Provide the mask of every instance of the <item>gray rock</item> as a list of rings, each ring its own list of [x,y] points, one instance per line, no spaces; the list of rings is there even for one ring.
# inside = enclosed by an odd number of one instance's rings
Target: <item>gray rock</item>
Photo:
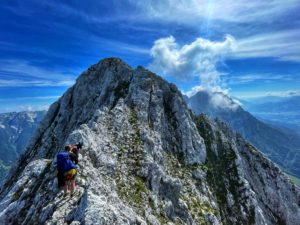
[[[299,189],[290,183],[285,175],[252,146],[234,133],[225,125],[217,121],[212,121],[203,116],[199,117],[193,115],[188,109],[180,93],[175,86],[168,83],[156,75],[141,67],[133,69],[119,59],[110,58],[93,65],[78,78],[76,84],[72,87],[55,103],[51,107],[24,155],[20,159],[18,164],[10,173],[10,178],[5,181],[0,193],[0,222],[7,224],[163,224],[210,224],[214,225],[225,224],[299,224]],[[77,179],[78,189],[74,197],[63,197],[62,191],[57,189],[54,175],[55,167],[55,155],[67,144],[82,141],[84,146],[80,153],[80,162]]]

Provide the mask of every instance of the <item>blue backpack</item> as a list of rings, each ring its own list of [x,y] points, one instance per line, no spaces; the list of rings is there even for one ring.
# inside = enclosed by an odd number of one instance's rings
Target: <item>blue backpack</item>
[[[67,152],[61,152],[57,154],[57,170],[60,172],[64,173],[72,169],[75,169],[76,167],[76,166],[72,160],[71,161],[70,154]]]

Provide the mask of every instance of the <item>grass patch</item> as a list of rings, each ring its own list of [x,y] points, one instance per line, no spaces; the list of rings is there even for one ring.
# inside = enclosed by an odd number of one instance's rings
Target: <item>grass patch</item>
[[[287,174],[290,179],[292,183],[300,187],[300,179],[292,175],[288,174]]]

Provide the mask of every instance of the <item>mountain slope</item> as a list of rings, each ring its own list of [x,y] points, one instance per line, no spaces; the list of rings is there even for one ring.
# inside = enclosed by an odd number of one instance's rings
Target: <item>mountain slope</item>
[[[300,177],[300,136],[294,132],[290,132],[286,129],[280,129],[262,122],[243,109],[242,107],[238,106],[234,109],[225,107],[224,108],[216,107],[211,103],[211,95],[207,92],[202,91],[193,96],[188,99],[188,104],[190,107],[196,114],[205,113],[213,117],[217,117],[229,124],[230,127],[238,132],[258,148],[272,160],[283,168],[288,172],[297,176]],[[230,97],[224,96],[223,97],[228,99],[230,102]],[[222,93],[213,93],[217,95]]]
[[[181,94],[174,85],[169,84],[156,75],[141,67],[133,69],[119,59],[112,58],[101,61],[84,72],[77,80],[76,84],[72,87],[55,103],[51,106],[37,133],[16,167],[10,173],[10,179],[5,181],[0,193],[0,223],[7,224],[215,224],[283,224],[298,225],[300,220],[300,211],[299,207],[300,195],[299,189],[290,183],[285,175],[251,145],[228,129],[226,125],[218,121],[210,121],[206,116],[194,116],[188,109]],[[65,144],[82,141],[84,145],[80,158],[77,195],[70,198],[64,198],[56,187],[56,181],[53,176],[55,168],[55,155]]]
[[[0,175],[0,179],[2,179],[10,165],[16,161],[18,157],[26,147],[27,143],[37,128],[42,119],[46,113],[45,111],[39,111],[35,112],[22,112],[4,113],[0,114]]]
[[[292,96],[288,97],[269,97],[260,99],[246,103],[245,106],[246,110],[252,113],[262,119],[271,121],[274,123],[279,123],[285,126],[292,128],[296,130],[300,133],[300,96]]]

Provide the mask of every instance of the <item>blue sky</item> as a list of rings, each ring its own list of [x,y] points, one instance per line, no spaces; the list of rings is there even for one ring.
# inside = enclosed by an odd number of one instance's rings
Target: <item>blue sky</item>
[[[192,88],[206,85],[209,88],[218,88],[237,98],[246,99],[270,95],[285,96],[300,94],[300,4],[300,0],[275,0],[265,1],[225,0],[211,1],[197,0],[174,1],[170,0],[150,1],[135,1],[131,0],[113,1],[74,0],[70,1],[3,0],[0,6],[0,112],[17,111],[32,109],[45,109],[68,89],[73,84],[80,73],[104,57],[120,57],[133,67],[140,65],[150,68],[178,86],[183,92],[189,92]]]

